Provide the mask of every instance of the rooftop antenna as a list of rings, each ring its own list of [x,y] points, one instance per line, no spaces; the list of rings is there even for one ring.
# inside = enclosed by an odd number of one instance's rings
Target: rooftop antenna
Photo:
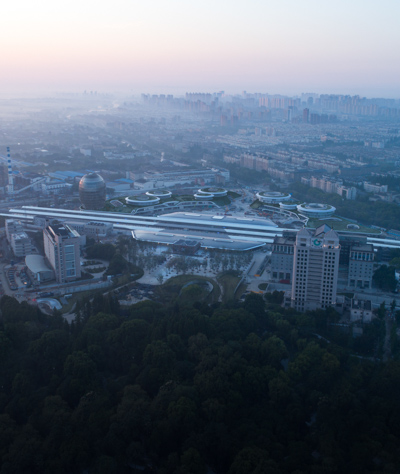
[[[8,176],[8,181],[7,192],[12,198],[14,191],[13,176],[12,171],[12,167],[10,153],[10,147],[7,147],[7,156]]]

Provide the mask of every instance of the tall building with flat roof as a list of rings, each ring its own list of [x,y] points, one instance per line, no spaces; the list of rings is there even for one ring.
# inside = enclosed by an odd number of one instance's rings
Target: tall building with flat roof
[[[374,249],[372,244],[361,245],[353,246],[350,251],[349,261],[348,284],[349,288],[371,288],[374,266]]]
[[[295,241],[293,236],[278,236],[274,238],[271,256],[271,272],[273,280],[286,280],[288,284],[292,282],[294,251],[294,245]]]
[[[32,247],[31,240],[25,231],[11,234],[11,239],[10,244],[14,254],[17,257],[24,257],[28,255],[32,252]]]
[[[15,256],[18,257],[24,257],[32,252],[32,247],[31,240],[23,229],[22,223],[18,220],[10,219],[5,219],[5,226],[6,236]]]
[[[336,301],[337,286],[339,263],[340,247],[338,234],[329,227],[328,225],[324,224],[312,232],[306,229],[300,230],[297,234],[294,246],[293,278],[292,285],[291,306],[300,311],[313,310],[330,306],[335,305]]]
[[[11,238],[12,234],[24,232],[24,230],[21,221],[13,219],[6,219],[5,222],[5,227],[6,237],[9,243],[11,243]]]
[[[46,257],[55,274],[57,283],[63,283],[75,280],[81,277],[80,255],[80,236],[78,232],[72,229],[68,225],[62,224],[54,224],[46,227],[43,232],[44,242],[44,248]]]

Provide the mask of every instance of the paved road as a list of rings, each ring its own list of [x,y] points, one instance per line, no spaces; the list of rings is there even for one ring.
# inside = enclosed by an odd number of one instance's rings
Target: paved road
[[[367,299],[371,300],[374,307],[378,307],[384,300],[387,308],[391,304],[394,299],[396,302],[396,307],[400,307],[400,294],[389,293],[385,292],[375,289],[360,291],[355,290],[354,297],[360,299]],[[346,291],[353,292],[354,290],[347,289],[343,290],[341,289],[337,291]]]

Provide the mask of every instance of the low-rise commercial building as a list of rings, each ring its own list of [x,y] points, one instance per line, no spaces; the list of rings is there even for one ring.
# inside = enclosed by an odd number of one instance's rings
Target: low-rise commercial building
[[[44,257],[40,255],[26,255],[25,262],[31,276],[35,282],[39,283],[43,283],[49,281],[54,280],[54,271],[47,265]]]
[[[370,300],[366,300],[352,299],[351,304],[351,312],[350,321],[355,322],[360,321],[364,323],[368,323],[371,322],[373,314],[372,309],[372,304]]]
[[[66,224],[70,227],[78,232],[81,236],[85,236],[97,239],[98,238],[103,238],[107,237],[111,235],[113,230],[113,224],[111,223],[93,221],[89,222],[77,221],[67,221]]]

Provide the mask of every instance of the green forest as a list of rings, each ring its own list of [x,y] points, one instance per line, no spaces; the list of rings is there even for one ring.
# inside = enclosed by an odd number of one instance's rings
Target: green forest
[[[36,308],[7,296],[1,298],[0,343],[0,439],[1,473],[158,473],[162,474],[367,473],[398,473],[400,465],[400,362],[383,363],[353,356],[349,348],[320,336],[333,314],[329,310],[300,314],[268,301],[253,293],[242,303],[206,305],[200,302],[184,305],[176,300],[168,306],[146,301],[121,309],[115,297],[98,295],[92,301],[79,301],[76,320],[69,325],[60,314],[45,315]]]

